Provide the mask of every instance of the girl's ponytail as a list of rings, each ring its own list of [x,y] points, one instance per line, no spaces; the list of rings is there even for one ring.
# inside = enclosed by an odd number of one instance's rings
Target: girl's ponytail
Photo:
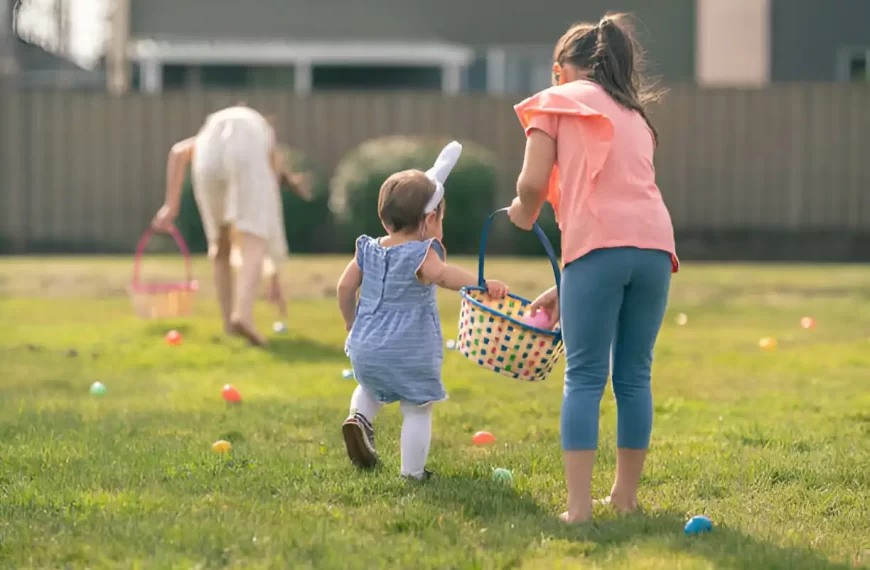
[[[637,112],[643,117],[653,134],[654,140],[658,144],[658,132],[650,120],[645,106],[659,97],[645,88],[639,67],[643,59],[641,48],[634,38],[632,31],[628,28],[623,15],[607,15],[598,23],[598,33],[597,48],[592,70],[594,80],[610,94],[620,105]]]
[[[646,106],[660,98],[661,92],[645,81],[642,75],[643,51],[637,42],[624,14],[607,14],[597,25],[581,24],[572,27],[557,43],[555,58],[558,64],[569,63],[581,69],[588,69],[590,73],[589,79],[599,85],[617,102],[625,108],[636,111],[643,117],[653,134],[656,144],[658,144],[658,133],[649,118]]]

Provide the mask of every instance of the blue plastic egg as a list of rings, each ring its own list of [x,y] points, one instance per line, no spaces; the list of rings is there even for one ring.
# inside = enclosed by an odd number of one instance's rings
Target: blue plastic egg
[[[694,535],[702,533],[711,532],[713,527],[712,521],[707,516],[699,515],[691,518],[686,524],[684,530],[686,535]]]

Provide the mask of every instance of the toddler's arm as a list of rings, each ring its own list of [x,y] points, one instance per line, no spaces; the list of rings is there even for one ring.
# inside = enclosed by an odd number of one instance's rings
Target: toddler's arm
[[[362,281],[362,273],[355,256],[346,267],[339,281],[337,288],[337,295],[339,306],[347,331],[351,330],[355,318],[356,308],[356,297]]]
[[[430,248],[423,262],[418,270],[418,278],[427,283],[433,283],[444,288],[457,291],[465,287],[472,287],[478,284],[477,278],[469,272],[459,267],[444,262],[435,250]],[[500,298],[506,296],[508,289],[504,283],[494,280],[486,280],[486,286],[489,293],[493,298]]]

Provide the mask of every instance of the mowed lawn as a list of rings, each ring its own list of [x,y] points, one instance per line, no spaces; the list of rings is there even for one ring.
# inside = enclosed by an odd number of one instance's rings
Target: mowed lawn
[[[654,367],[655,421],[652,450],[642,484],[643,514],[619,517],[601,508],[593,525],[570,527],[557,521],[566,499],[558,437],[562,366],[543,384],[519,383],[484,370],[448,351],[443,374],[451,399],[436,408],[430,467],[440,476],[425,484],[404,483],[398,476],[399,412],[389,407],[376,421],[383,466],[371,473],[356,472],[348,462],[339,432],[355,382],[342,379],[344,331],[332,292],[345,259],[295,257],[283,270],[291,297],[289,331],[261,351],[222,336],[205,259],[196,260],[196,274],[204,281],[194,319],[151,323],[134,317],[124,289],[131,273],[130,258],[5,258],[0,264],[0,568],[225,568],[482,569],[486,568],[779,569],[870,568],[870,268],[834,266],[763,266],[686,264],[676,277]],[[532,295],[552,281],[545,261],[501,260],[488,264],[489,275],[506,280],[520,294]],[[602,497],[608,492],[615,462],[615,408],[609,387],[602,402],[601,443],[593,489]],[[455,337],[459,295],[441,294],[445,338]],[[686,519],[704,513],[716,524],[712,534],[688,537],[682,531]],[[177,274],[177,260],[167,256],[145,266],[147,276]],[[240,389],[244,404],[229,409],[220,396],[226,382]],[[486,449],[472,446],[473,433],[490,430],[499,441]],[[490,473],[499,466],[513,471],[512,484],[494,483]],[[185,335],[182,346],[167,347],[163,335],[173,327]],[[263,329],[271,326],[274,310],[262,302],[257,315]],[[234,443],[227,457],[210,451],[218,438]],[[98,380],[108,387],[105,398],[91,397],[88,386]],[[761,337],[776,337],[778,349],[765,352],[758,345]],[[814,330],[799,327],[804,315],[817,319]],[[689,316],[684,327],[674,323],[678,313]]]

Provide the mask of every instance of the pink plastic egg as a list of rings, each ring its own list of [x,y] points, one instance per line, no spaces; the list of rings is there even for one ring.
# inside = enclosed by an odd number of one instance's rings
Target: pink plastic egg
[[[528,325],[536,328],[545,329],[545,330],[549,329],[550,320],[550,316],[547,312],[543,310],[539,310],[534,316],[528,316],[524,318],[524,322]]]

